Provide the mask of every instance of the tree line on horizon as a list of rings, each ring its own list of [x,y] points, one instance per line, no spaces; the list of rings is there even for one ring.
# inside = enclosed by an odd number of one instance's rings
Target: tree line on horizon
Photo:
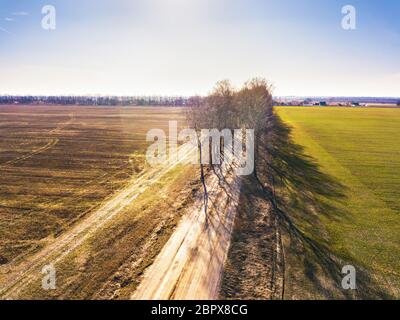
[[[6,95],[4,96],[0,96],[0,104],[15,105],[13,104],[32,105],[71,105],[94,106],[187,106],[191,99],[186,97],[156,96],[16,96]]]

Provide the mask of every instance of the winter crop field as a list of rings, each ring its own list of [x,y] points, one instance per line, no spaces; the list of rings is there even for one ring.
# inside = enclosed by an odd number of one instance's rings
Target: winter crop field
[[[360,287],[364,285],[377,290],[367,290],[366,297],[399,297],[400,275],[400,109],[383,108],[289,107],[278,107],[276,112],[284,122],[292,128],[291,134],[294,143],[304,148],[304,153],[317,163],[321,173],[331,181],[331,185],[319,191],[313,204],[313,215],[305,219],[298,219],[299,226],[315,243],[323,248],[329,248],[328,252],[345,263],[355,266],[360,272]],[[292,259],[289,263],[297,272],[288,275],[289,293],[294,296],[316,285],[318,281],[307,275],[313,267],[304,265],[298,260]],[[292,205],[292,215],[301,217],[301,206]],[[295,286],[295,279],[303,282],[304,286]],[[310,225],[321,225],[320,229]],[[315,296],[322,295],[320,291]]]

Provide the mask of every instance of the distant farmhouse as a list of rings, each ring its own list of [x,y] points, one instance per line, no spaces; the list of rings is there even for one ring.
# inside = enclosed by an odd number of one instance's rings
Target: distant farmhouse
[[[286,97],[283,96],[279,97],[275,97],[274,104],[278,106],[319,106],[323,107],[327,106],[346,107],[400,107],[400,102],[399,98],[371,97],[322,97],[324,96],[316,97],[302,97],[290,96]]]
[[[317,101],[319,102],[315,102],[314,101],[313,106],[327,106],[328,105],[326,101]]]

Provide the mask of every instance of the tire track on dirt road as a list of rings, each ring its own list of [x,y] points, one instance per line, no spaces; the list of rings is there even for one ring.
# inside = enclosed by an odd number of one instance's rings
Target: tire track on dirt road
[[[240,191],[241,183],[241,178],[230,173],[223,178],[219,177],[213,174],[207,178],[207,182],[209,193],[209,207],[206,214],[202,198],[197,199],[191,211],[182,218],[176,230],[153,263],[145,272],[141,283],[131,298],[137,300],[167,300],[171,299],[178,300],[210,300],[218,298],[223,269],[229,248],[231,235],[233,228]]]

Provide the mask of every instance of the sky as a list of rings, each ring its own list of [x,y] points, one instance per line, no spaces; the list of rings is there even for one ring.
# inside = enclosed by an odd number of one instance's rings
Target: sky
[[[206,95],[217,81],[228,78],[237,87],[250,78],[257,76],[266,78],[273,84],[275,96],[379,96],[400,97],[400,0],[394,0],[158,0],[0,0],[0,94],[26,94],[63,95],[71,94],[132,95]],[[342,25],[342,8],[346,5],[353,5],[356,10],[356,30],[343,30]],[[53,5],[56,10],[56,30],[42,29],[42,8],[46,5]]]

